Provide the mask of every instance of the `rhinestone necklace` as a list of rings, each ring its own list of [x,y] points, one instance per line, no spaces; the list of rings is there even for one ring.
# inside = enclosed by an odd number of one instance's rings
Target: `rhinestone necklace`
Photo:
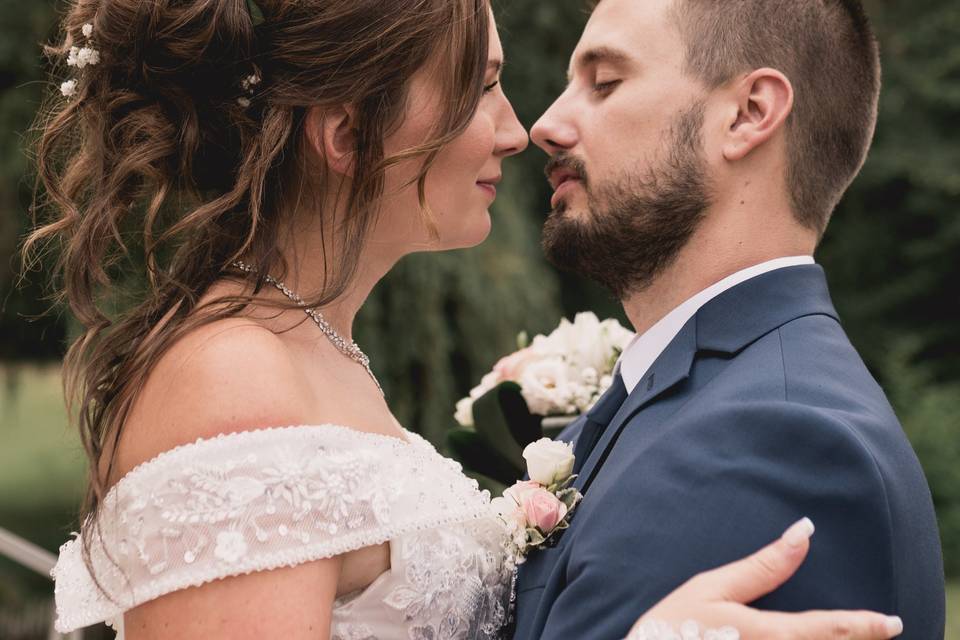
[[[326,320],[318,310],[306,307],[306,304],[299,295],[286,287],[283,282],[277,280],[268,274],[264,274],[264,280],[278,289],[287,297],[302,307],[304,311],[317,325],[321,331],[340,352],[364,367],[382,394],[384,394],[383,389],[371,368],[369,357],[361,350],[357,344],[342,337]],[[241,261],[236,261],[230,264],[245,273],[254,273],[258,272],[257,268]]]

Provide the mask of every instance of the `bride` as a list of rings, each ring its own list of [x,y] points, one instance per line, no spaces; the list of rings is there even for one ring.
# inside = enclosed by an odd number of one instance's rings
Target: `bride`
[[[109,620],[128,638],[509,638],[512,565],[503,551],[506,536],[487,495],[421,437],[404,429],[392,415],[367,358],[350,338],[353,319],[374,285],[407,253],[470,247],[486,238],[503,160],[525,149],[528,139],[498,81],[504,55],[486,0],[74,0],[64,18],[64,41],[47,52],[65,58],[68,78],[43,118],[36,156],[51,219],[39,220],[22,248],[28,265],[42,247],[57,245],[61,295],[84,328],[65,359],[66,387],[92,469],[80,534],[63,545],[55,571],[59,631]],[[745,638],[887,638],[898,633],[897,622],[869,612],[770,613],[744,606],[785,581],[805,557],[812,526],[802,520],[781,539],[743,561],[694,577],[637,620],[679,625],[691,617],[712,628],[730,624]],[[139,292],[128,312],[116,314],[120,288]],[[660,637],[647,626],[637,626],[635,637]]]

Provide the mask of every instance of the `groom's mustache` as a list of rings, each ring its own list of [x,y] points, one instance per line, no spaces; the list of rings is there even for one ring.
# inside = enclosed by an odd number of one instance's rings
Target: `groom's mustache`
[[[550,158],[545,167],[545,174],[552,187],[555,189],[566,179],[576,179],[580,181],[585,189],[588,183],[588,179],[585,164],[582,160],[566,152],[560,152]]]

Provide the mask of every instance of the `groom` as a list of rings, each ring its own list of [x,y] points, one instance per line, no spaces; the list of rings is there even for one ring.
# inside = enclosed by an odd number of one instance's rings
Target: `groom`
[[[555,191],[544,233],[544,247],[551,261],[595,279],[617,294],[638,336],[622,355],[613,386],[590,412],[559,437],[574,441],[582,502],[556,547],[536,551],[518,573],[516,639],[622,639],[640,614],[692,575],[742,557],[776,538],[791,523],[806,515],[818,526],[809,557],[792,580],[754,605],[774,610],[871,609],[903,617],[906,638],[941,640],[944,633],[944,582],[939,540],[929,487],[894,413],[846,336],[830,300],[823,270],[811,258],[835,206],[863,163],[874,130],[880,80],[877,44],[857,0],[600,0],[571,59],[568,87],[531,130],[533,140],[551,156],[547,174]]]

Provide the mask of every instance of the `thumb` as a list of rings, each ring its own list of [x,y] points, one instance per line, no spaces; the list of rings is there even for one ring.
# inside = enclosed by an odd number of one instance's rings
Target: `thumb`
[[[749,603],[771,592],[788,580],[798,569],[806,557],[809,547],[809,539],[814,531],[814,526],[810,518],[804,518],[789,527],[782,537],[751,555],[703,574],[698,582],[714,596],[724,600],[745,604]]]

